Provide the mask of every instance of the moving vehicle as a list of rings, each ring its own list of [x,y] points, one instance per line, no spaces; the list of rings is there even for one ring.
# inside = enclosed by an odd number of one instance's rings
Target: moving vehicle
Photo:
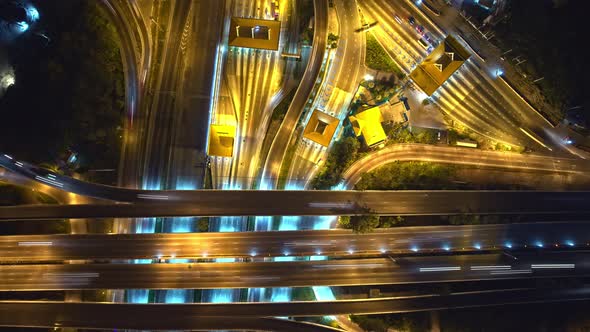
[[[416,25],[415,30],[422,36],[424,35],[425,31],[424,27],[420,25]]]
[[[409,24],[413,26],[416,22],[414,17],[412,16],[408,16],[408,18],[407,19]]]

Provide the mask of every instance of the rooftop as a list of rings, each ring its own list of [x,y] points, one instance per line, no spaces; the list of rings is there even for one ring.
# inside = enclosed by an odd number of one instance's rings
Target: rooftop
[[[446,39],[435,48],[431,54],[427,56],[421,64],[414,69],[410,76],[416,84],[429,96],[433,94],[471,55],[455,38],[449,35]]]
[[[264,49],[271,50],[278,50],[279,46],[280,21],[233,17],[231,19],[229,35],[229,46],[234,46],[238,47]]]
[[[363,136],[366,144],[370,147],[378,144],[386,140],[387,137],[382,126],[383,118],[379,105],[368,109],[349,117],[351,123],[354,131],[357,136]]]
[[[229,157],[233,157],[233,149],[235,134],[235,126],[227,125],[223,125],[211,124],[209,132],[209,138],[208,155],[212,156]]]
[[[304,130],[303,136],[323,146],[328,147],[335,132],[337,128],[339,123],[339,119],[325,113],[317,109],[315,109],[310,118]]]

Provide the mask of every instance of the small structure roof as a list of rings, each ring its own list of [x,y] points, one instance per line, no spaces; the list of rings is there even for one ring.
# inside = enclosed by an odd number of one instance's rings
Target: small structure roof
[[[228,45],[232,46],[272,50],[278,50],[279,46],[280,21],[272,20],[266,20],[236,17],[232,17],[230,23],[229,40]]]
[[[334,117],[319,110],[315,109],[310,118],[304,130],[303,136],[323,146],[328,147],[335,132],[337,128],[339,123],[339,119]]]
[[[455,38],[449,35],[444,41],[435,48],[431,54],[427,56],[421,64],[415,68],[410,75],[414,82],[429,96],[433,94],[471,55]]]
[[[208,155],[212,156],[229,157],[233,157],[233,149],[235,134],[235,126],[228,125],[224,125],[210,124],[209,136]]]
[[[370,108],[349,117],[351,123],[354,131],[357,136],[361,136],[362,135],[367,145],[370,147],[385,141],[387,137],[381,124],[383,119],[379,106]]]

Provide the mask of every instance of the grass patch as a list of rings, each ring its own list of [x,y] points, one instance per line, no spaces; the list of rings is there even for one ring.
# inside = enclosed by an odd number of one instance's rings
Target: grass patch
[[[366,33],[366,55],[365,64],[370,68],[376,70],[394,73],[396,73],[399,78],[403,77],[404,75],[400,68],[398,67],[378,41],[373,35],[372,33]]]
[[[360,180],[354,187],[358,190],[408,190],[431,189],[456,189],[456,185],[450,179],[456,174],[456,168],[450,165],[430,163],[426,162],[404,162],[397,161],[388,164],[362,175]]]

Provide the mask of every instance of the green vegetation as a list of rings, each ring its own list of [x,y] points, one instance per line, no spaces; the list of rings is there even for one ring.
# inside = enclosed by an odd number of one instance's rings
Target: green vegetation
[[[413,128],[416,132],[414,133],[410,131],[405,123],[395,122],[397,123],[384,123],[383,128],[387,135],[388,139],[387,144],[402,143],[416,143],[433,144],[437,142],[437,135],[436,137],[437,130],[425,128]]]
[[[313,41],[313,29],[308,25],[311,21],[311,19],[314,15],[313,1],[309,0],[296,1],[295,3],[297,7],[294,12],[297,13],[299,24],[299,31],[301,31],[300,39],[303,45],[311,45]]]
[[[0,108],[5,118],[0,123],[0,149],[36,163],[56,160],[69,148],[79,152],[81,167],[106,168],[116,168],[119,159],[124,111],[124,84],[122,63],[114,27],[110,23],[99,2],[79,0],[39,2],[39,11],[43,14],[40,22],[52,40],[47,46],[33,45],[31,39],[22,39],[7,50],[17,70],[18,83],[0,101]]]
[[[402,78],[404,74],[390,57],[377,40],[372,33],[366,33],[366,58],[365,63],[369,68],[381,71],[390,72],[396,73],[398,77]]]
[[[448,165],[423,162],[404,162],[396,161],[391,163],[370,172],[363,174],[359,182],[355,185],[355,189],[360,190],[403,190],[426,189],[452,189],[453,185],[450,179],[455,173],[456,169],[452,166]]]
[[[291,164],[295,155],[297,148],[297,139],[292,139],[289,145],[285,154],[281,165],[277,182],[277,189],[284,189],[287,182],[289,172]],[[300,131],[301,133],[302,128],[298,127],[295,131],[295,135],[292,137],[299,137]]]
[[[315,293],[314,293],[312,288],[310,287],[295,287],[293,288],[292,289],[292,301],[312,301],[316,300]]]
[[[329,33],[327,41],[328,45],[332,48],[336,48],[337,46],[337,42],[339,38],[340,37],[332,33]]]
[[[23,187],[0,182],[0,206],[10,206],[28,204],[57,204],[57,201],[52,197],[44,193],[38,191],[34,191],[30,189]]]
[[[338,225],[340,228],[351,229],[356,233],[367,233],[372,231],[376,228],[388,228],[401,225],[405,219],[400,216],[379,216],[368,214],[369,215],[349,216],[340,216],[338,220]]]
[[[318,174],[311,182],[311,188],[316,189],[329,189],[338,184],[341,180],[342,173],[356,160],[359,153],[360,143],[357,138],[349,136],[333,143],[326,161]]]
[[[471,139],[476,140],[472,137],[475,137],[475,135],[469,135],[468,133],[462,132],[457,131],[459,130],[453,129],[449,129],[448,132],[448,140],[450,145],[455,145],[458,139],[459,140],[467,139]]]
[[[198,231],[201,232],[208,232],[209,230],[209,217],[201,217],[199,218],[198,219]]]
[[[387,101],[393,97],[399,90],[400,86],[396,85],[396,81],[395,77],[391,77],[387,78],[383,78],[378,80],[361,81],[360,86],[365,89],[359,89],[359,98],[355,100],[354,104],[361,106],[365,104],[370,106],[379,105]]]
[[[34,234],[64,234],[69,233],[70,229],[69,222],[65,220],[36,220],[34,221],[6,222],[0,222],[0,234],[7,235]],[[0,182],[0,206],[11,206],[29,204],[57,204],[58,202],[52,197],[46,194],[23,187]]]
[[[587,61],[587,53],[582,51],[584,42],[577,32],[586,31],[584,1],[548,1],[542,2],[520,1],[510,1],[507,18],[495,27],[495,38],[493,42],[498,44],[503,51],[512,50],[504,57],[515,66],[517,56],[527,61],[517,66],[529,79],[545,78],[537,83],[544,93],[539,97],[549,102],[556,110],[561,111],[564,104],[576,105],[585,101],[587,97],[585,87],[587,76],[578,70],[584,67]],[[553,119],[558,121],[562,118],[546,112]],[[585,112],[588,118],[590,109],[586,107]]]
[[[415,332],[430,331],[430,324],[429,313],[423,313],[418,313],[399,314],[383,315],[373,315],[367,316],[351,315],[351,320],[356,323],[362,328],[367,331],[382,332],[387,332],[389,328],[390,328],[396,331]]]
[[[275,108],[271,116],[271,120],[268,126],[266,134],[263,141],[260,155],[261,161],[260,165],[263,165],[266,158],[270,149],[272,143],[288,110],[290,104],[295,94],[296,90],[294,87],[289,93],[287,93]],[[256,188],[255,183],[253,188]]]

